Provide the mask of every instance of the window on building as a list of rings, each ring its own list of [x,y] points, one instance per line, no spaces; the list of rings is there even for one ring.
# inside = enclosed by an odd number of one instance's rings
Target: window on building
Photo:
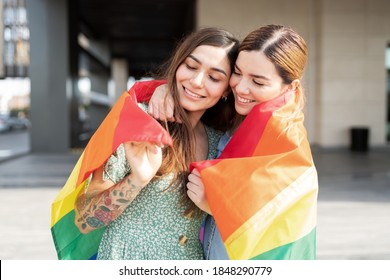
[[[3,62],[4,68],[2,72],[4,77],[28,77],[29,53],[29,39],[30,35],[29,33],[26,6],[26,0],[2,0],[3,10],[3,14],[1,18],[3,19]]]

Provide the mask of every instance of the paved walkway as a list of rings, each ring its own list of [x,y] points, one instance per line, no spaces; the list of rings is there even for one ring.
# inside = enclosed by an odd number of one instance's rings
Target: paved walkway
[[[348,151],[314,152],[314,157],[319,174],[320,188],[318,208],[317,247],[317,259],[390,259],[390,149],[383,148],[366,154],[352,153]],[[69,175],[78,157],[76,154],[30,154],[0,163],[0,259],[6,259],[29,260],[33,259],[46,260],[56,259],[56,254],[52,241],[50,231],[50,210],[52,202]]]
[[[381,259],[390,260],[390,150],[376,151],[367,154],[362,154],[346,152],[336,153],[315,153],[314,158],[318,169],[320,190],[318,206],[317,253],[318,259]]]

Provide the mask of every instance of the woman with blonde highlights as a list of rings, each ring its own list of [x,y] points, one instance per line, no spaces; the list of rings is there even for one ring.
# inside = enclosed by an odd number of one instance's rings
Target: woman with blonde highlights
[[[259,28],[249,33],[242,42],[238,51],[238,56],[229,83],[234,95],[236,115],[233,122],[233,127],[223,135],[218,146],[220,155],[240,126],[253,109],[284,96],[293,96],[294,101],[293,110],[287,115],[283,115],[277,130],[281,129],[281,133],[288,134],[291,127],[299,123],[299,134],[306,138],[301,141],[307,144],[306,133],[303,126],[303,110],[305,99],[301,81],[307,61],[308,51],[305,41],[299,34],[292,29],[281,25],[268,25]],[[209,205],[205,188],[200,174],[195,168],[189,176],[188,195],[198,207],[209,214],[205,222],[203,247],[206,259],[230,259],[213,216],[213,212]],[[159,89],[156,93],[156,99],[152,99],[153,107],[161,106],[162,95],[163,90]],[[308,166],[312,164],[310,150],[305,149],[305,159],[308,159]],[[160,116],[154,115],[155,117],[164,118],[168,117],[172,118],[173,112],[169,110],[166,115]],[[235,144],[245,145],[246,139],[236,139]],[[255,125],[251,130],[256,130]],[[224,158],[230,158],[226,154]],[[223,190],[224,186],[218,186]],[[296,137],[288,135],[287,137]]]

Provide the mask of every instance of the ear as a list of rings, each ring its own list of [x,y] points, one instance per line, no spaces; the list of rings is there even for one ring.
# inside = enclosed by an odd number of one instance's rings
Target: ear
[[[223,96],[227,98],[229,95],[230,94],[232,94],[232,91],[229,87],[223,94]]]
[[[289,87],[290,90],[296,90],[300,85],[300,80],[298,79],[293,80],[290,84]]]

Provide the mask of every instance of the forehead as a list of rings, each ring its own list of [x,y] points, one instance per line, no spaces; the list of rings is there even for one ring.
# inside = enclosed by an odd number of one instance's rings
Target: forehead
[[[209,68],[218,68],[230,72],[230,63],[228,57],[226,48],[204,45],[196,47],[193,52],[190,55],[190,57],[193,57],[198,60],[198,62],[202,64],[202,66]]]
[[[242,72],[247,73],[252,75],[256,75],[268,77],[279,76],[275,66],[265,55],[262,51],[241,51],[238,56],[237,61],[236,59],[236,64]]]

